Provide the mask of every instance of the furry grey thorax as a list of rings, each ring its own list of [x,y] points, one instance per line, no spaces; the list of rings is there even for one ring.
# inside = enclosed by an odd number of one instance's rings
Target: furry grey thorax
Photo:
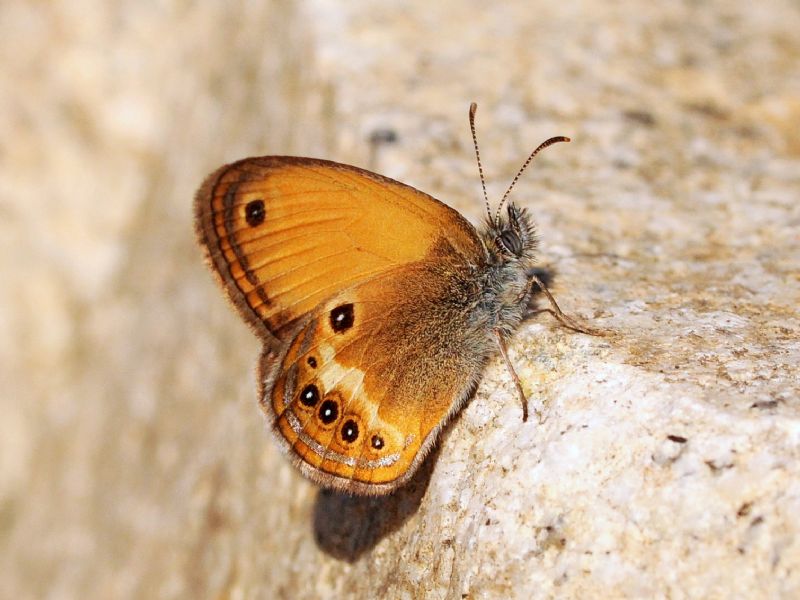
[[[493,220],[491,216],[480,230],[479,235],[486,249],[488,259],[481,278],[483,292],[481,300],[475,308],[475,318],[479,321],[485,321],[490,332],[498,331],[504,338],[508,338],[516,331],[527,311],[531,293],[528,274],[534,263],[534,256],[538,241],[535,234],[535,227],[526,209],[517,207],[514,203],[509,203],[506,215]]]

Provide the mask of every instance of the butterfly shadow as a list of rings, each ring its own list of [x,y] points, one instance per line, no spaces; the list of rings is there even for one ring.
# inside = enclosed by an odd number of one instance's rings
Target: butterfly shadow
[[[542,312],[538,305],[538,301],[543,295],[541,290],[537,285],[532,288],[527,310],[523,317],[523,321],[528,321],[532,320]],[[527,272],[528,276],[536,276],[543,284],[549,288],[552,284],[556,276],[555,271],[551,268],[539,266],[531,268]]]
[[[536,275],[546,286],[551,287],[553,282],[557,275],[556,270],[552,267],[536,266],[527,271],[528,275]],[[540,291],[536,288],[534,288],[534,296],[539,295]]]
[[[352,563],[379,543],[383,538],[400,528],[418,510],[427,489],[439,451],[438,444],[426,458],[414,476],[401,488],[386,496],[378,497],[361,497],[331,490],[320,490],[315,503],[313,525],[315,540],[321,550],[334,558]]]

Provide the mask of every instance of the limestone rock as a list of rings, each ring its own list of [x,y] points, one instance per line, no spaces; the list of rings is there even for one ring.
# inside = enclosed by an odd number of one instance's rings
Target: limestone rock
[[[0,412],[0,596],[11,598],[733,598],[800,598],[800,284],[799,7],[791,0],[648,3],[457,2],[345,3],[322,0],[231,4],[78,0],[68,3],[4,3],[1,7],[0,129],[6,142],[0,164],[0,302]],[[604,338],[573,334],[544,316],[524,325],[509,351],[543,421],[523,423],[510,379],[499,361],[491,363],[477,392],[411,485],[389,498],[363,500],[317,490],[287,463],[267,434],[256,404],[253,371],[259,345],[227,307],[203,266],[192,233],[191,198],[205,174],[225,161],[257,153],[319,156],[374,169],[431,193],[479,221],[482,207],[466,117],[469,101],[479,102],[478,129],[491,197],[497,200],[529,150],[551,134],[574,138],[538,156],[513,193],[537,217],[542,259],[562,308],[606,332]]]

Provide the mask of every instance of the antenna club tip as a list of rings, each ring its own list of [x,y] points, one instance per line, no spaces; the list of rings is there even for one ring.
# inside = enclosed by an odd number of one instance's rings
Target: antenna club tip
[[[572,141],[570,137],[563,136],[563,140],[562,141],[566,142],[570,142]]]
[[[473,102],[470,103],[469,112],[472,117],[476,113],[477,107],[477,103]]]

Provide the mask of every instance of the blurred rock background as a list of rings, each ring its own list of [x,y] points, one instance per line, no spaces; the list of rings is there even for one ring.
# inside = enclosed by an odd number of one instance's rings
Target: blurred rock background
[[[516,598],[547,597],[800,598],[800,313],[800,6],[792,0],[643,2],[334,2],[330,0],[189,3],[74,0],[63,2],[5,1],[0,6],[0,455],[0,596],[7,598]],[[570,135],[574,141],[541,154],[515,190],[515,199],[533,211],[540,227],[543,265],[551,271],[562,308],[610,332],[604,339],[569,333],[545,317],[525,325],[510,349],[525,385],[548,419],[541,425],[521,422],[514,390],[502,366],[493,362],[473,402],[446,432],[439,451],[409,488],[388,499],[359,500],[320,492],[288,465],[268,436],[256,404],[253,371],[259,345],[221,298],[194,244],[191,197],[205,175],[225,161],[261,153],[318,156],[371,168],[434,194],[478,222],[483,209],[465,114],[471,100],[479,102],[478,128],[491,197],[497,200],[527,153],[548,135]],[[369,143],[389,131],[395,142]]]

